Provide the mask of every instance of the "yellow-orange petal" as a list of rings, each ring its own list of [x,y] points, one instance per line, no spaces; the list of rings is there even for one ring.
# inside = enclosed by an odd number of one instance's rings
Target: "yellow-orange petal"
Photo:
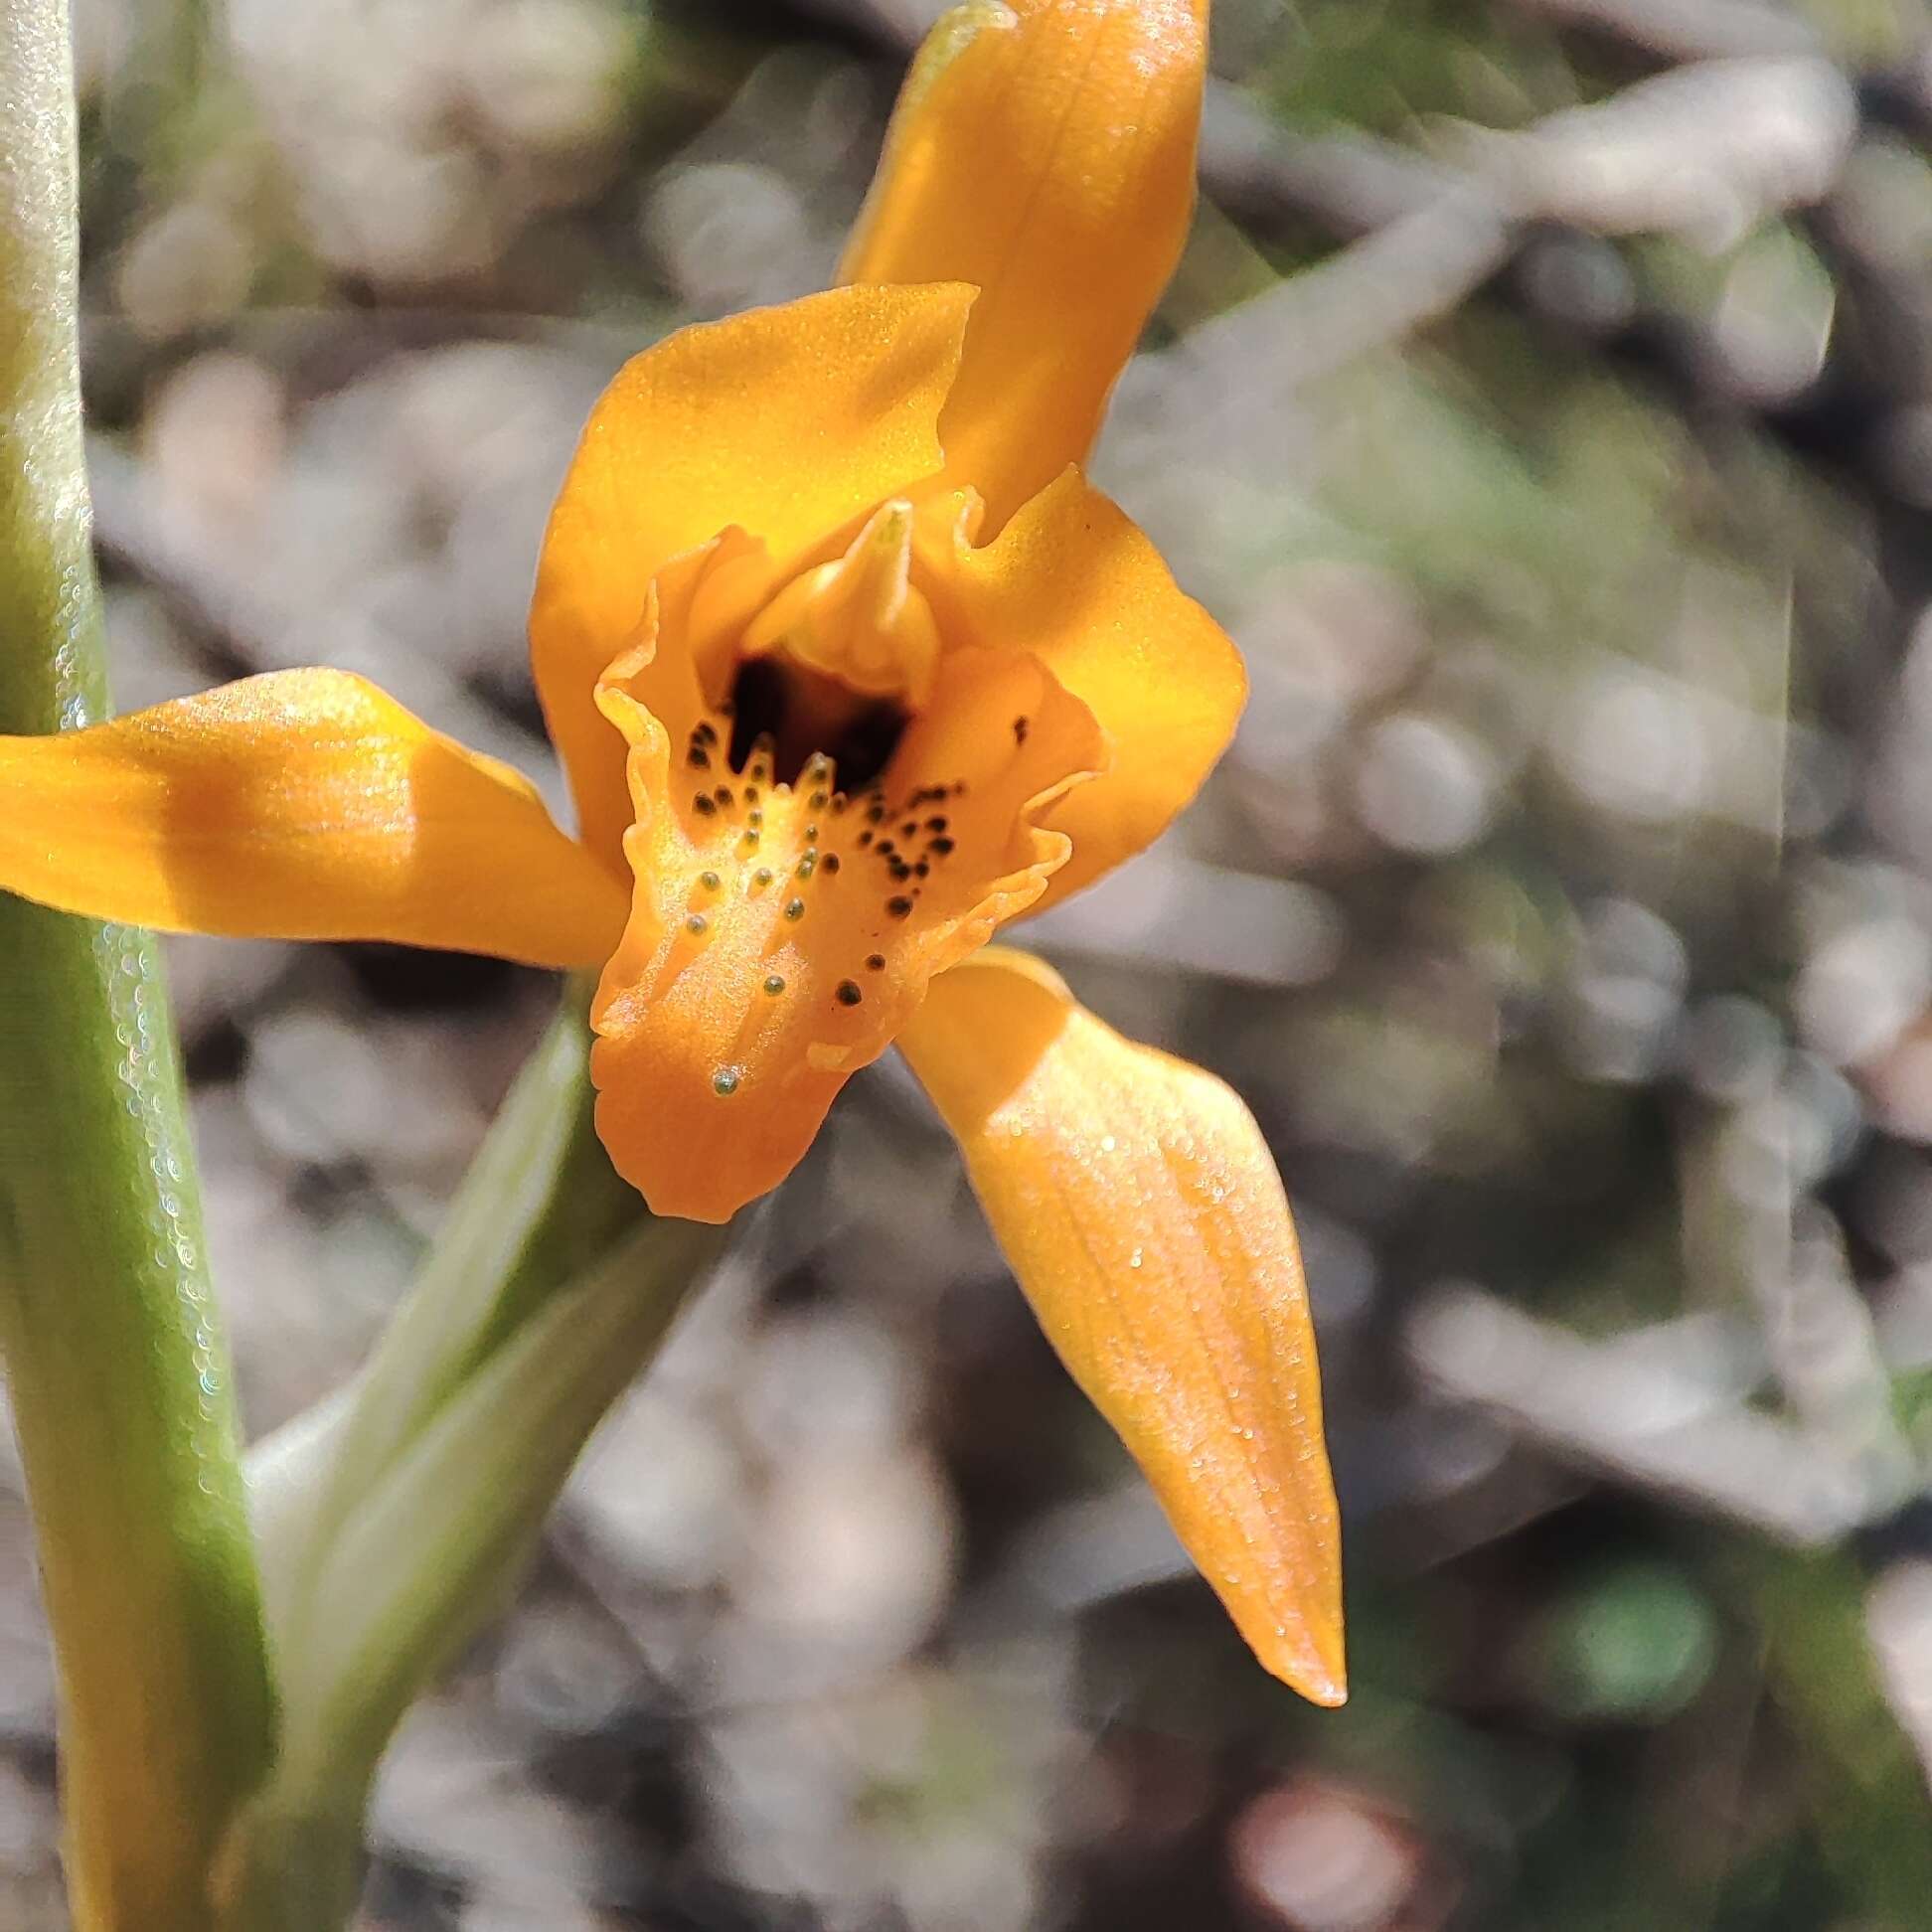
[[[1068,851],[1063,837],[1039,828],[1052,802],[1098,767],[1105,750],[1089,713],[1033,660],[1013,653],[954,652],[942,663],[932,708],[910,726],[876,789],[846,800],[829,764],[808,765],[793,784],[776,784],[759,756],[740,775],[691,767],[633,689],[645,648],[613,666],[599,698],[626,739],[637,823],[624,845],[637,881],[630,925],[605,970],[592,1011],[598,1132],[615,1165],[659,1213],[717,1222],[777,1184],[806,1152],[841,1084],[888,1046],[934,976],[984,943],[998,923],[1030,905]]]
[[[622,932],[625,894],[609,873],[556,826],[522,775],[435,732],[362,679],[330,670],[295,670],[256,677],[62,735],[0,738],[0,887],[65,911],[179,931],[299,939],[368,939],[476,952],[547,966],[600,965]]]
[[[936,471],[941,460],[935,425],[958,366],[971,289],[951,286],[841,289],[678,332],[626,364],[590,415],[547,529],[530,621],[533,669],[551,731],[568,770],[585,841],[614,867],[629,808],[620,742],[597,714],[596,680],[636,633],[652,579],[672,559],[702,547],[734,524],[763,544],[774,583],[793,561],[888,497]],[[661,655],[656,676],[672,680],[684,673]]]
[[[1055,975],[1029,956],[991,947],[935,981],[899,1043],[962,1147],[973,1184],[1017,1277],[1069,1370],[1138,1460],[1187,1548],[1265,1668],[1316,1702],[1335,1705],[1346,1697],[1339,1530],[1324,1440],[1315,1344],[1292,1223],[1274,1164],[1250,1113],[1225,1085],[1201,1069],[1124,1040],[1077,1005]]]
[[[929,593],[947,637],[963,644],[1026,649],[1093,712],[1108,735],[1112,758],[1105,776],[1062,801],[1049,821],[1071,837],[1074,852],[1037,910],[1067,895],[1151,842],[1193,797],[1231,737],[1247,693],[1244,667],[1235,646],[1205,609],[1181,590],[1151,541],[1104,495],[1070,469],[1025,506],[994,542],[981,550],[957,541],[951,569],[932,573]]]
[[[1206,0],[1028,0],[1017,9],[975,0],[940,21],[908,77],[871,195],[840,266],[846,282],[925,282],[948,277],[979,286],[963,360],[940,429],[949,476],[983,492],[994,529],[1093,442],[1109,395],[1179,257],[1191,217],[1206,55]]]

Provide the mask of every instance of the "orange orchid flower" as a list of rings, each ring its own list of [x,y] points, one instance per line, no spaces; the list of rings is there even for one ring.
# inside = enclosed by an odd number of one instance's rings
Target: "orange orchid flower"
[[[1069,1368],[1137,1457],[1191,1552],[1267,1668],[1321,1703],[1344,1697],[1338,1538],[1304,1287],[1283,1190],[1253,1118],[1220,1081],[1110,1032],[1042,964],[987,944],[998,927],[1085,884],[1149,842],[1190,799],[1230,736],[1245,691],[1238,654],[1128,519],[1079,472],[1112,387],[1177,259],[1190,217],[1205,61],[1206,0],[969,0],[934,31],[907,83],[837,290],[676,334],[625,367],[592,412],[549,526],[530,622],[535,679],[581,822],[568,838],[519,774],[440,735],[359,678],[321,669],[271,674],[58,737],[0,739],[0,887],[87,916],[218,934],[391,940],[602,972],[592,1011],[598,1130],[615,1165],[659,1213],[722,1221],[791,1171],[847,1078],[896,1043],[946,1120],[1013,1268]]]

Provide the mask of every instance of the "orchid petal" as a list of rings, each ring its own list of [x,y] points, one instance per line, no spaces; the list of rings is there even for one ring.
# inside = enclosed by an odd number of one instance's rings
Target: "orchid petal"
[[[889,497],[937,471],[941,458],[935,425],[956,372],[972,289],[954,286],[842,289],[678,332],[626,364],[594,406],[558,499],[545,541],[530,620],[533,667],[551,733],[568,770],[585,841],[618,871],[618,842],[631,817],[621,746],[596,709],[596,681],[636,636],[652,581],[667,564],[734,528],[762,546],[760,584],[776,588],[800,558]],[[666,650],[654,660],[651,702],[676,733],[697,689],[691,666]]]
[[[1041,905],[1064,897],[1151,842],[1191,800],[1232,736],[1247,692],[1244,667],[1235,646],[1206,610],[1181,590],[1151,541],[1107,498],[1070,469],[1025,506],[993,543],[979,550],[959,542],[951,569],[934,577],[933,601],[949,636],[963,645],[1008,646],[1032,653],[1093,713],[1108,736],[1112,756],[1105,777],[1062,800],[1049,821],[1072,839],[1073,852]]]
[[[939,22],[908,77],[870,198],[840,267],[843,282],[969,281],[981,290],[967,333],[964,359],[939,427],[949,476],[983,492],[993,529],[1092,444],[1109,395],[1178,259],[1191,220],[1206,58],[1206,7],[1183,0],[970,0]]]
[[[65,734],[0,738],[0,887],[68,912],[179,931],[298,939],[369,939],[483,953],[546,966],[601,965],[622,930],[624,894],[611,875],[554,824],[532,785],[513,769],[436,733],[361,678],[313,668],[263,675]]]
[[[1184,1543],[1265,1668],[1318,1703],[1337,1704],[1346,1696],[1337,1513],[1324,1444],[1315,1343],[1292,1223],[1272,1158],[1247,1108],[1219,1081],[1199,1068],[1124,1040],[1076,1004],[1056,976],[1027,955],[990,947],[935,981],[899,1043],[961,1146],[973,1184],[1020,1283],[1068,1368],[1140,1463]]]

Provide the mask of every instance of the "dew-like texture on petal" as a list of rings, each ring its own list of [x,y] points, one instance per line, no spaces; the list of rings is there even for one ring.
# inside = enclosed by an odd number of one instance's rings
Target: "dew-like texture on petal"
[[[951,569],[932,576],[932,600],[947,639],[968,646],[1021,648],[1041,658],[1060,684],[1087,704],[1107,734],[1112,758],[1105,776],[1061,801],[1049,821],[1072,839],[1073,855],[1052,881],[1041,908],[1065,896],[1150,843],[1193,797],[1232,736],[1247,692],[1244,667],[1233,643],[1202,606],[1182,592],[1151,541],[1105,496],[1069,469],[1021,510],[994,542],[979,550],[958,542]]]
[[[1206,55],[1206,9],[1180,0],[1038,0],[1012,8],[974,0],[937,26],[907,80],[873,189],[839,270],[844,282],[969,281],[980,288],[958,380],[940,426],[949,476],[982,490],[994,529],[1092,443],[1110,393],[1179,257],[1191,217]]]
[[[0,887],[63,910],[176,931],[282,938],[382,940],[494,955],[545,966],[588,967],[606,960],[622,929],[626,895],[607,870],[554,824],[532,785],[516,771],[436,733],[363,679],[319,668],[261,675],[66,734],[0,739]]]
[[[668,563],[737,525],[765,547],[774,579],[799,557],[940,466],[936,421],[955,375],[972,289],[954,286],[847,288],[681,331],[626,364],[590,415],[548,526],[531,615],[532,665],[551,731],[568,770],[585,841],[615,869],[629,810],[621,746],[595,709],[596,680],[638,631],[652,579]]]
[[[899,1043],[962,1147],[972,1182],[1014,1272],[1066,1366],[1139,1462],[1187,1548],[1266,1669],[1318,1703],[1340,1703],[1346,1695],[1338,1519],[1324,1443],[1315,1344],[1292,1222],[1271,1156],[1248,1110],[1224,1084],[1201,1069],[1123,1039],[1075,1003],[1054,974],[1027,956],[991,947],[935,981]]]
[[[1065,837],[1040,829],[1052,802],[1099,767],[1105,750],[1090,714],[1030,657],[966,651],[944,661],[930,710],[912,723],[876,785],[846,798],[829,763],[808,764],[791,784],[776,784],[765,752],[734,773],[715,756],[727,721],[701,718],[678,743],[635,694],[648,667],[649,642],[612,667],[599,698],[625,742],[636,821],[624,844],[637,883],[629,925],[603,976],[592,1012],[598,1131],[616,1166],[659,1213],[719,1221],[778,1183],[805,1153],[841,1084],[886,1049],[938,974],[983,944],[999,923],[1031,905],[1067,852]]]

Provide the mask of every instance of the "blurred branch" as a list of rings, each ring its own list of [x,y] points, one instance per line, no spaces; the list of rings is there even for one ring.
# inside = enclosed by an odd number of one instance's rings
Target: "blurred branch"
[[[1266,388],[1284,397],[1448,316],[1507,263],[1518,247],[1518,229],[1493,196],[1480,186],[1458,182],[1408,213],[1396,216],[1336,253],[1189,332],[1183,353],[1264,373]],[[1251,409],[1257,398],[1244,391],[1241,404]]]
[[[1452,124],[1449,131],[1470,165],[1520,216],[1601,236],[1677,235],[1714,250],[1733,244],[1761,221],[1820,202],[1838,180],[1857,129],[1858,108],[1852,86],[1836,67],[1819,58],[1693,62],[1634,83],[1602,101],[1555,111],[1521,132]]]
[[[101,435],[88,435],[86,461],[94,508],[93,533],[99,555],[154,591],[181,626],[224,660],[223,671],[252,670],[274,661],[272,643],[281,622],[269,604],[253,592],[246,577],[224,561],[207,556],[182,536],[146,477],[144,464]]]
[[[1818,53],[1818,38],[1808,23],[1783,9],[1755,0],[1515,0],[1523,10],[1560,26],[1593,30],[1670,61],[1682,61]]]
[[[1336,909],[1325,894],[1311,886],[1217,868],[1152,851],[1132,861],[1092,888],[1042,915],[1031,927],[1031,940],[1052,954],[1154,966],[1258,986],[1304,986],[1324,978],[1338,962],[1345,937]]]
[[[1687,1362],[1682,1322],[1597,1343],[1530,1317],[1482,1290],[1461,1286],[1439,1290],[1420,1304],[1409,1321],[1406,1346],[1415,1370],[1444,1396],[1485,1406],[1540,1445],[1633,1488],[1661,1493],[1799,1546],[1822,1546],[1897,1508],[1916,1487],[1915,1471],[1845,1455],[1814,1431],[1791,1426],[1746,1405],[1757,1375],[1740,1343]]]

